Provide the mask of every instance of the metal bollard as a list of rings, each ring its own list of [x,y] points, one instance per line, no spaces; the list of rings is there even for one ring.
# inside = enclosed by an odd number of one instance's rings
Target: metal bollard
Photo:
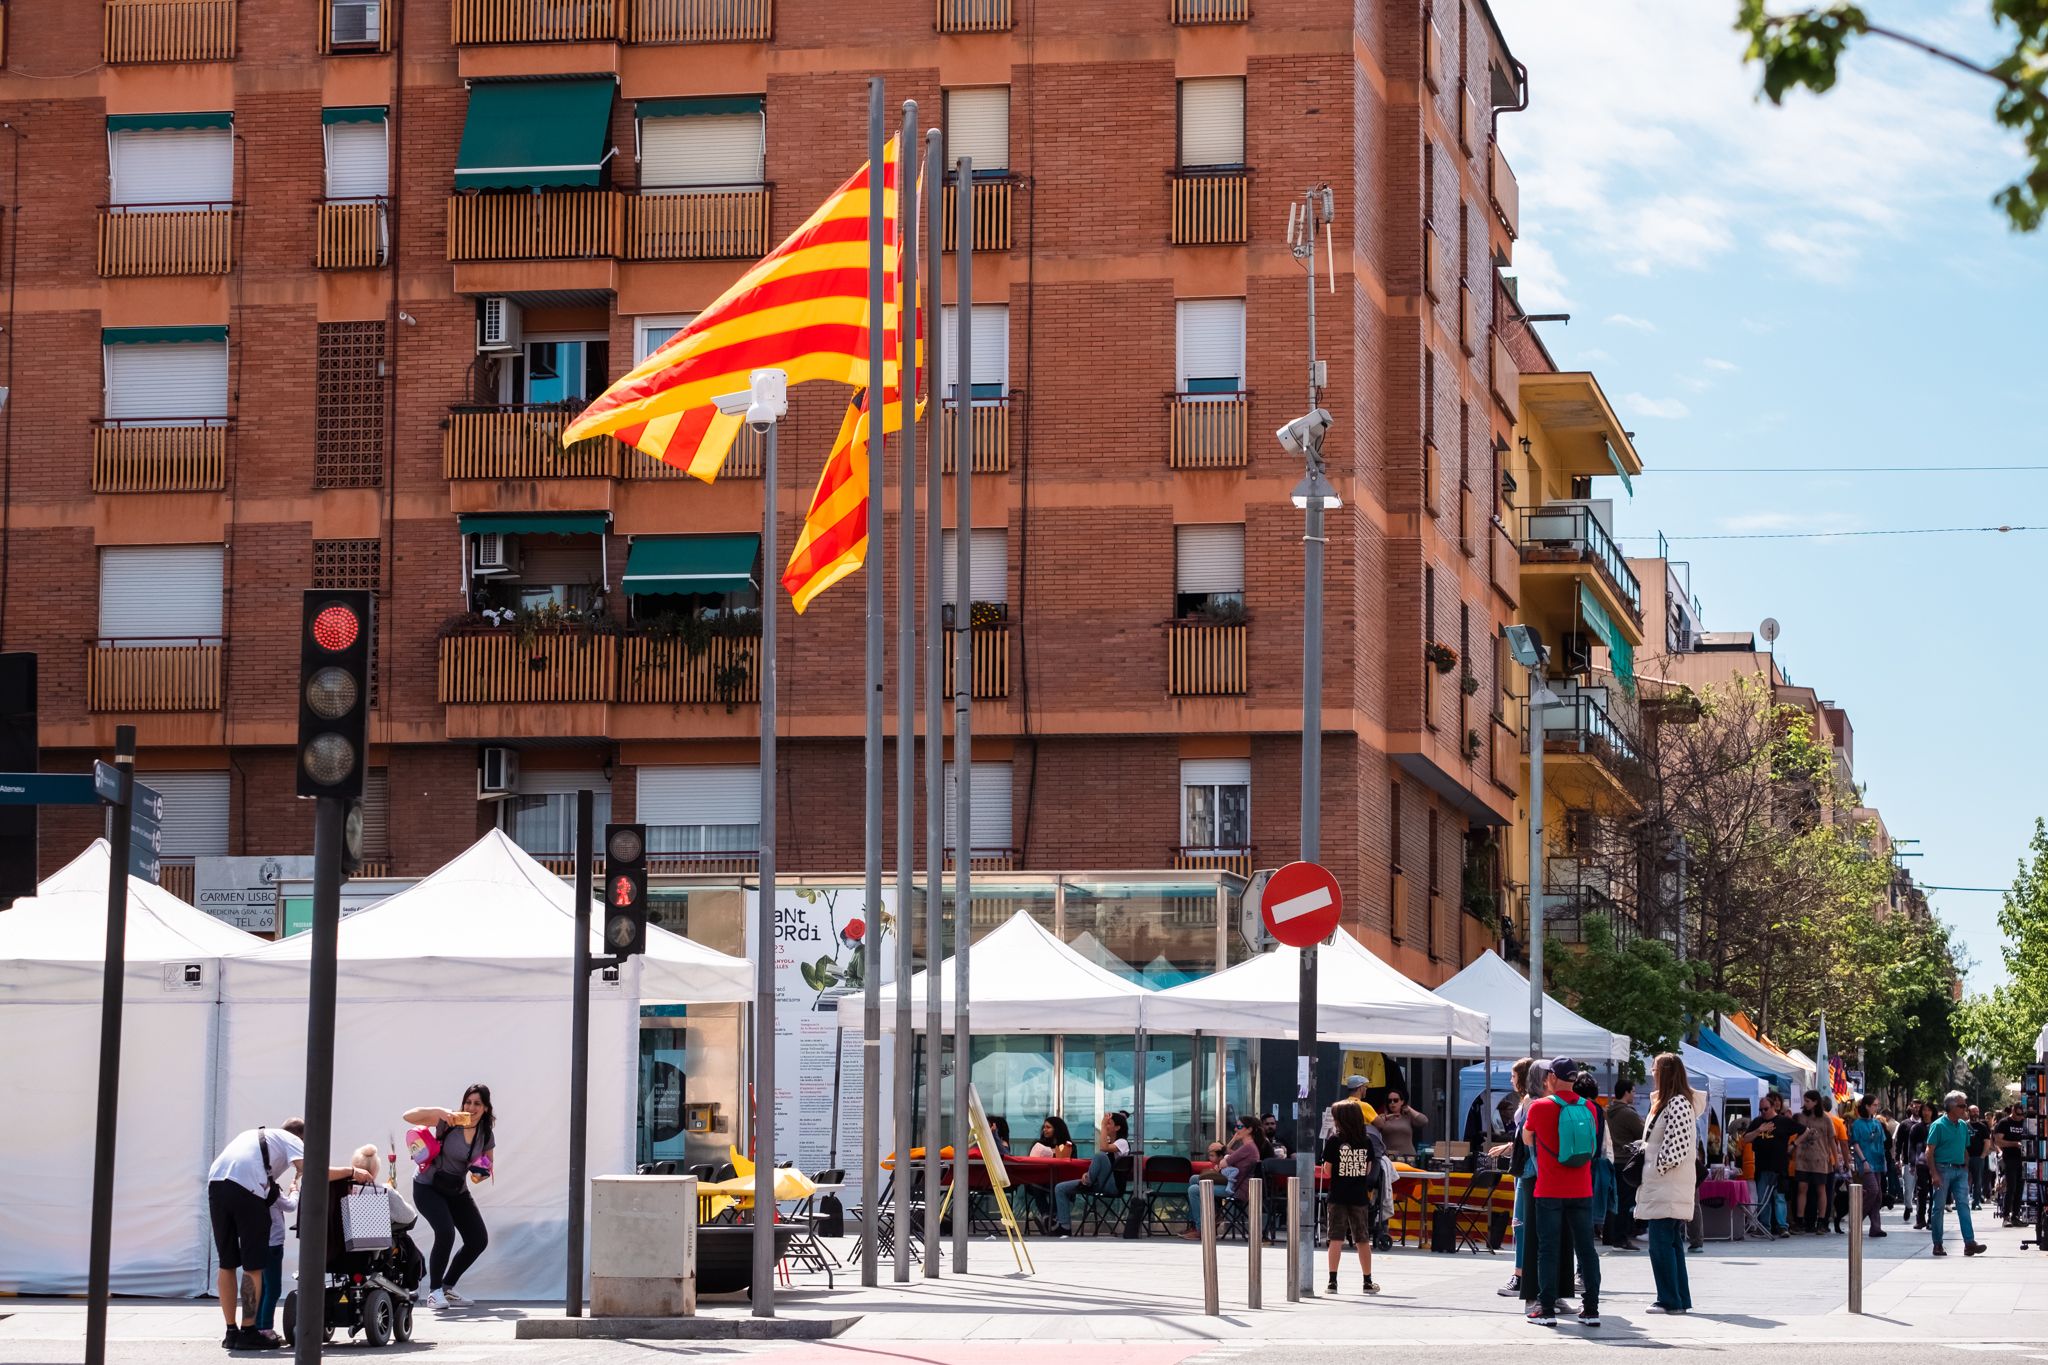
[[[1209,1316],[1218,1316],[1220,1312],[1217,1248],[1216,1207],[1213,1198],[1203,1197],[1199,1211],[1202,1262],[1204,1313]]]
[[[1262,1263],[1264,1210],[1262,1177],[1251,1177],[1248,1188],[1248,1262],[1247,1307],[1258,1310],[1262,1305]]]
[[[1300,1245],[1300,1204],[1290,1189],[1289,1196],[1285,1201],[1286,1211],[1285,1225],[1286,1231],[1286,1297],[1288,1302],[1299,1302],[1302,1297],[1302,1249]]]
[[[1848,1219],[1850,1224],[1848,1246],[1848,1283],[1847,1310],[1850,1314],[1861,1315],[1863,1311],[1864,1230],[1863,1211],[1864,1187],[1859,1180],[1848,1187]]]

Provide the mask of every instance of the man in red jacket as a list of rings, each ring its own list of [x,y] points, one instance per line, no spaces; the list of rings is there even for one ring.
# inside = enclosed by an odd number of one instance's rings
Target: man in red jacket
[[[1535,1153],[1537,1174],[1534,1191],[1534,1215],[1538,1223],[1541,1290],[1526,1319],[1534,1325],[1556,1326],[1558,1301],[1563,1296],[1561,1238],[1572,1238],[1584,1297],[1577,1321],[1588,1327],[1600,1326],[1598,1305],[1601,1277],[1592,1224],[1593,1161],[1568,1166],[1558,1160],[1560,1117],[1566,1107],[1585,1103],[1572,1089],[1581,1069],[1573,1059],[1560,1057],[1550,1062],[1549,1096],[1531,1104],[1526,1121],[1528,1143]]]

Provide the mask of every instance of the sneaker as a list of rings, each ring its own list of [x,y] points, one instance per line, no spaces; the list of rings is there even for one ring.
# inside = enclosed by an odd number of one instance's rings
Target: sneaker
[[[1538,1305],[1532,1307],[1526,1315],[1525,1320],[1532,1325],[1555,1327],[1557,1323],[1556,1311]]]
[[[1365,1276],[1362,1281],[1362,1292],[1369,1295],[1380,1293],[1380,1287],[1375,1280],[1369,1276]]]
[[[225,1328],[225,1333],[221,1343],[223,1349],[232,1351],[244,1349],[242,1333],[242,1329],[237,1326],[230,1325]]]
[[[1509,1280],[1501,1289],[1497,1290],[1497,1296],[1504,1297],[1519,1297],[1521,1290],[1521,1275],[1518,1273],[1511,1276]]]
[[[1333,1295],[1338,1292],[1338,1276],[1334,1273],[1330,1273],[1327,1279],[1326,1292]]]
[[[450,1286],[444,1286],[441,1296],[446,1306],[466,1308],[474,1305],[474,1301],[466,1296],[461,1295]]]
[[[1985,1244],[1970,1242],[1965,1242],[1964,1253],[1966,1257],[1979,1255],[1985,1253],[1990,1248]]]
[[[1931,1248],[1933,1256],[1940,1257],[1945,1257],[1947,1254],[1941,1243],[1934,1243]]]
[[[1888,1236],[1888,1232],[1881,1230],[1876,1230],[1865,1234],[1869,1237],[1874,1238],[1882,1238]]]
[[[1054,1225],[1051,1229],[1049,1236],[1056,1238],[1062,1238],[1073,1236],[1071,1229],[1067,1227],[1059,1225]]]
[[[1578,1312],[1577,1320],[1580,1325],[1586,1327],[1597,1327],[1601,1325],[1601,1320],[1597,1307],[1589,1303]]]
[[[1652,1314],[1665,1315],[1682,1315],[1686,1310],[1667,1306],[1660,1303],[1653,1303],[1645,1308],[1645,1312]]]
[[[444,1309],[449,1306],[449,1302],[444,1291],[440,1289],[435,1289],[426,1293],[416,1301],[420,1304],[431,1309]]]

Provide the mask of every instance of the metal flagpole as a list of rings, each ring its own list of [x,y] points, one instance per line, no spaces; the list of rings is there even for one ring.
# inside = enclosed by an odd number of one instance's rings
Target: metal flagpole
[[[956,575],[952,632],[955,645],[954,679],[956,808],[954,850],[954,896],[955,996],[954,1040],[955,1182],[962,1191],[953,1214],[952,1256],[954,1273],[966,1273],[969,1217],[967,1165],[969,1092],[971,1060],[969,949],[971,934],[971,702],[972,698],[971,571],[973,429],[971,352],[973,232],[972,158],[962,156],[956,166],[956,323],[955,557]]]
[[[864,970],[862,1162],[864,1207],[879,1210],[880,1158],[878,1137],[880,1097],[880,937],[883,781],[884,597],[883,589],[884,423],[881,419],[885,354],[883,297],[884,271],[882,224],[885,215],[883,79],[870,79],[869,138],[869,360],[867,389],[869,418],[868,541],[866,561],[865,756],[865,861],[864,912],[868,924],[877,928],[864,936],[861,949]],[[863,1237],[860,1279],[865,1288],[878,1284],[878,1238]]]
[[[774,1317],[774,1211],[776,998],[775,994],[777,870],[776,850],[777,752],[776,567],[778,563],[779,423],[771,420],[765,432],[762,539],[764,574],[762,611],[759,763],[761,782],[759,870],[759,893],[756,922],[756,993],[754,1009],[754,1122],[755,1186],[751,1297],[754,1316]]]
[[[133,797],[136,727],[117,725],[114,764],[117,775],[117,795],[106,816],[109,848],[93,1189],[89,1220],[88,1303],[85,1359],[91,1365],[100,1365],[105,1359],[110,1277],[115,1161],[126,963],[125,936],[133,818]]]
[[[899,229],[903,251],[899,282],[899,521],[897,733],[897,936],[895,998],[893,1149],[896,1158],[894,1281],[905,1284],[910,1278],[911,1174],[908,1159],[913,1122],[911,1087],[915,1053],[910,995],[912,960],[909,927],[913,904],[915,847],[916,581],[916,488],[918,445],[915,425],[917,338],[916,311],[918,195],[917,158],[918,104],[913,99],[903,104]]]
[[[941,509],[943,494],[942,461],[937,451],[943,407],[934,409],[933,448],[926,469],[925,591],[926,663],[925,689],[926,899],[925,955],[927,967],[925,1055],[924,1173],[925,1209],[923,1266],[926,1279],[939,1276],[940,1211],[939,1202],[941,1129],[939,1095],[944,1040],[942,1010],[944,823],[943,744],[944,637],[941,628]],[[939,365],[943,355],[938,334],[941,253],[938,233],[943,195],[942,132],[936,129],[927,133],[925,180],[927,234],[932,248],[925,257],[924,335],[931,340],[929,393],[935,403],[944,392]],[[907,1226],[897,1234],[908,1238]]]
[[[1529,814],[1529,902],[1528,906],[1529,1014],[1529,1055],[1535,1059],[1543,1056],[1544,951],[1545,930],[1543,853],[1544,849],[1543,788],[1545,740],[1544,702],[1546,691],[1539,663],[1528,667],[1528,716],[1530,761]]]

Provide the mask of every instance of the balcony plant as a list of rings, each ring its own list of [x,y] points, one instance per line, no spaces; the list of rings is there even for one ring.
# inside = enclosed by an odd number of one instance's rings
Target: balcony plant
[[[1461,688],[1465,696],[1476,695],[1480,688],[1480,684],[1476,675],[1468,669],[1461,675]]]
[[[1459,658],[1458,652],[1442,642],[1432,642],[1425,646],[1425,660],[1436,668],[1439,674],[1448,675],[1458,666]]]
[[[1482,745],[1480,733],[1476,728],[1467,731],[1463,745],[1464,755],[1468,761],[1477,759],[1481,751]]]

